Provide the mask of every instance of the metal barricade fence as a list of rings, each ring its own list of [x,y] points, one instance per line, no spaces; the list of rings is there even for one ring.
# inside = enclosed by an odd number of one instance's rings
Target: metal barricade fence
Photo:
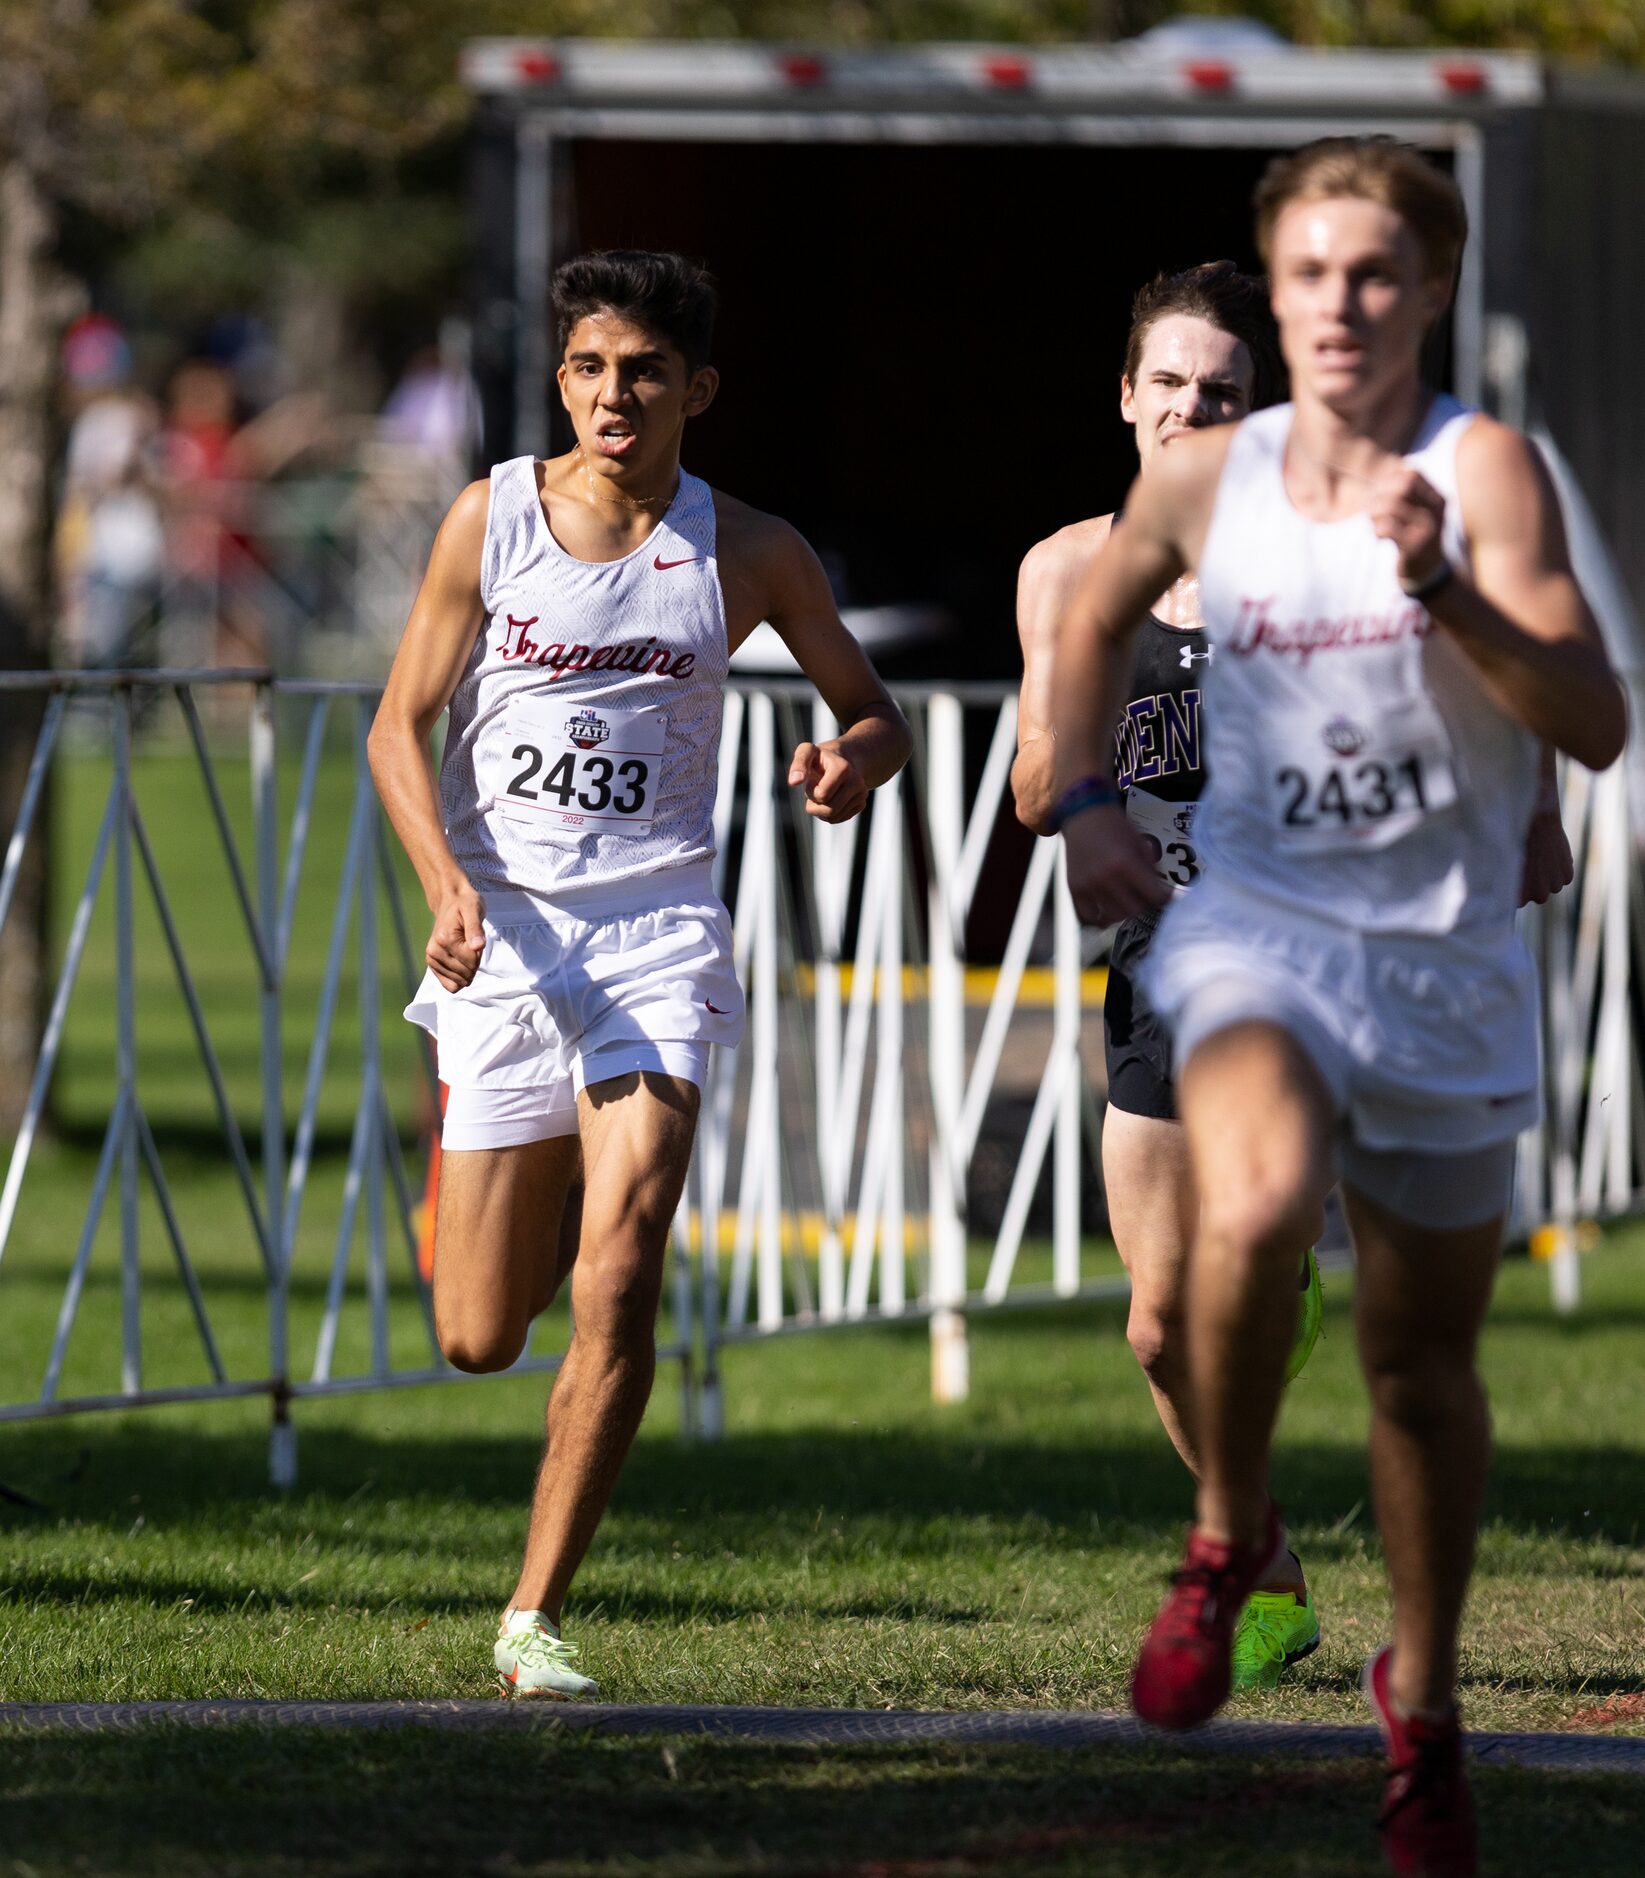
[[[110,1408],[263,1394],[272,1404],[271,1477],[280,1485],[295,1478],[295,1400],[464,1378],[438,1351],[429,1286],[418,1265],[414,1186],[400,1141],[408,1091],[385,1078],[384,1007],[403,1003],[422,973],[391,844],[365,762],[365,738],[377,694],[366,687],[277,680],[256,672],[3,676],[0,686],[50,694],[0,880],[0,929],[11,915],[28,843],[44,838],[44,807],[53,770],[92,771],[101,806],[85,871],[70,882],[72,913],[40,1046],[0,1191],[0,1420],[16,1421]],[[28,1311],[7,1306],[7,1281],[42,1280],[57,1248],[35,1241],[21,1275],[14,1243],[35,1151],[51,1128],[50,1098],[112,858],[113,1086],[89,1192],[32,1399],[17,1399]],[[231,1172],[243,1212],[230,1221],[215,1212],[190,1235],[144,1095],[150,1055],[138,1046],[140,1020],[154,1038],[170,1015],[150,984],[138,938],[137,874],[143,875],[210,1111],[211,1148]],[[188,857],[194,903],[179,910],[144,803],[146,762],[135,757],[134,723],[156,742],[155,706],[168,697],[198,786],[189,841],[216,845],[227,903],[201,905],[198,857]],[[73,1334],[82,1316],[105,1204],[118,1199],[118,1371],[101,1380],[97,1355],[79,1365],[79,1386],[65,1386]],[[197,1341],[190,1378],[175,1339],[144,1336],[145,1305],[161,1288],[142,1258],[140,1172],[144,1172]],[[252,1283],[264,1318],[260,1360],[225,1358],[212,1293],[242,1293]],[[694,1323],[683,1256],[658,1357],[679,1364],[689,1404]],[[311,1218],[326,1114],[346,1117],[347,1154],[324,1220]],[[252,1075],[228,1075],[214,1037],[249,1002],[258,1011]],[[399,1024],[407,1082],[421,1078],[425,1115],[438,1116],[434,1067],[419,1033]],[[211,927],[217,997],[203,996],[187,934]],[[294,1347],[293,1282],[314,1293],[312,1356]],[[318,898],[326,948],[304,947],[307,971],[295,973],[297,924]],[[244,768],[251,815],[236,814],[221,779],[228,766]],[[564,1352],[529,1347],[510,1373],[554,1370]],[[225,750],[224,712],[241,717],[245,756]],[[226,923],[240,945],[224,987],[221,927]],[[302,1070],[295,1102],[287,1085],[289,1044]],[[104,1014],[93,1009],[83,1025],[96,1046]],[[351,1003],[350,1037],[339,1047],[343,1004]],[[212,1271],[202,1272],[200,1239],[208,1239]]]
[[[0,675],[0,687],[46,693],[42,726],[0,877],[0,930],[11,916],[28,843],[42,840],[49,779],[74,781],[87,845],[43,1035],[0,1191],[0,1422],[154,1403],[264,1395],[273,1405],[272,1477],[295,1478],[294,1400],[461,1378],[440,1356],[418,1250],[415,1186],[402,1141],[438,1125],[434,1063],[397,1008],[421,974],[418,927],[364,758],[375,691],[249,672]],[[741,1051],[715,1053],[675,1243],[659,1356],[680,1366],[683,1427],[711,1436],[723,1425],[718,1353],[727,1343],[869,1321],[928,1320],[936,1397],[968,1393],[966,1322],[971,1313],[1125,1291],[1095,1248],[1099,1118],[1083,1048],[1095,1054],[1094,992],[1056,841],[1001,859],[1016,704],[1005,686],[898,687],[915,732],[915,759],[856,822],[830,829],[806,817],[784,781],[788,751],[835,728],[808,686],[739,683],[727,694],[715,812],[718,884],[732,911],[750,1022]],[[1637,1208],[1645,1181],[1639,990],[1645,921],[1620,769],[1597,779],[1573,768],[1564,779],[1565,812],[1579,864],[1576,885],[1534,920],[1544,968],[1549,1121],[1522,1141],[1516,1224],[1552,1251],[1555,1303],[1576,1304],[1578,1221]],[[150,1124],[151,1042],[165,1014],[150,967],[170,963],[217,1175],[208,1220],[191,1228],[166,1173],[166,1133]],[[23,1273],[14,1241],[74,1022],[83,1064],[69,1079],[83,1113],[90,1081],[99,1151],[70,1257],[50,1214],[31,1230]],[[70,1358],[110,1194],[117,1196],[118,1356]],[[252,1288],[262,1307],[258,1344],[222,1348],[213,1290]],[[27,1349],[31,1313],[7,1310],[7,1281],[62,1289],[42,1350]],[[176,1280],[169,1294],[142,1257],[142,1172]],[[983,900],[1004,932],[997,966],[973,967],[966,936]],[[215,852],[217,894],[177,916],[166,868],[202,889],[203,841]],[[94,930],[106,940],[111,1011],[80,993]],[[190,1325],[193,1372],[172,1335],[155,1374],[143,1324]],[[557,1367],[543,1319],[513,1373]],[[191,965],[190,934],[212,929],[211,995]],[[222,787],[229,767],[243,768],[250,815]],[[168,764],[162,827],[144,809]],[[231,1070],[215,1039],[246,1032]],[[179,765],[199,789],[179,810]],[[226,1170],[239,1211],[217,1210]],[[38,1382],[22,1395],[20,1368],[38,1361]],[[139,920],[139,872],[153,911]]]

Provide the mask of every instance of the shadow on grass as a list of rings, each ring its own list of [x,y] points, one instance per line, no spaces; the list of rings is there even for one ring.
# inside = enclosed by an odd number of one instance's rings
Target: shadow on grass
[[[1377,1774],[1363,1761],[1330,1766],[1190,1760],[1165,1750],[1088,1753],[961,1748],[813,1750],[685,1741],[616,1741],[544,1730],[474,1737],[415,1730],[369,1736],[262,1730],[195,1736],[156,1731],[117,1737],[9,1738],[0,1779],[13,1858],[102,1871],[371,1873],[448,1871],[829,1874],[850,1878],[1086,1871],[1365,1874],[1378,1870],[1370,1824]],[[1482,1776],[1487,1863],[1512,1848],[1515,1868],[1553,1875],[1611,1870],[1605,1856],[1645,1828],[1645,1784],[1614,1780],[1552,1780],[1502,1771]],[[557,1797],[551,1805],[518,1803],[525,1794]]]
[[[225,1137],[214,1115],[196,1121],[145,1111],[163,1165],[171,1179],[189,1175],[219,1176],[224,1169]],[[102,1149],[110,1117],[105,1113],[84,1113],[71,1110],[55,1118],[49,1137],[55,1147],[85,1157],[89,1171]],[[345,1167],[352,1147],[352,1123],[317,1126],[310,1151],[314,1170],[323,1172],[329,1163]],[[248,1155],[256,1166],[261,1156],[261,1120],[255,1115],[243,1114],[236,1117]],[[409,1154],[419,1145],[415,1136],[401,1133],[401,1147]],[[204,1080],[196,1057],[189,1067]]]
[[[654,1520],[671,1536],[704,1521],[760,1532],[864,1519],[897,1524],[899,1551],[920,1551],[920,1525],[930,1521],[932,1546],[963,1544],[967,1522],[1021,1527],[1039,1543],[1065,1541],[1088,1552],[1147,1533],[1176,1537],[1187,1512],[1183,1478],[1159,1435],[1150,1430],[1101,1442],[1024,1432],[1002,1438],[975,1416],[946,1430],[805,1430],[732,1433],[715,1443],[683,1446],[665,1435],[637,1444],[619,1486],[614,1509],[632,1529]],[[135,1495],[152,1523],[206,1522],[226,1531],[257,1519],[271,1503],[263,1431],[207,1432],[158,1410],[95,1429],[54,1424],[0,1435],[0,1478],[58,1518],[127,1527]],[[302,1479],[292,1504],[306,1525],[321,1529],[331,1514],[350,1518],[356,1544],[386,1501],[521,1508],[539,1455],[538,1423],[526,1412],[518,1433],[377,1434],[356,1426],[308,1429],[302,1442]],[[1637,1541],[1645,1498],[1645,1451],[1619,1446],[1503,1446],[1496,1451],[1486,1519],[1515,1532],[1626,1544]],[[1275,1471],[1292,1525],[1327,1530],[1312,1542],[1316,1551],[1357,1550],[1368,1493],[1363,1445],[1283,1439]],[[0,1530],[45,1517],[0,1499]]]

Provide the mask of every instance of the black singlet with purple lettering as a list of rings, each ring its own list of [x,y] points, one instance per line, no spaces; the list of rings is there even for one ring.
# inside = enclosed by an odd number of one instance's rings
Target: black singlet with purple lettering
[[[1202,630],[1170,627],[1149,614],[1139,627],[1126,705],[1115,733],[1115,778],[1126,797],[1127,816],[1149,844],[1157,870],[1175,892],[1186,888],[1200,872],[1192,835],[1193,814],[1206,782],[1202,712],[1202,682],[1213,648]],[[1170,1038],[1134,983],[1134,972],[1153,936],[1155,916],[1124,921],[1114,935],[1104,1007],[1104,1024],[1110,1103],[1125,1111],[1161,1119],[1176,1119]]]
[[[1116,783],[1125,792],[1137,787],[1157,799],[1173,803],[1195,802],[1203,791],[1202,679],[1213,649],[1201,630],[1172,628],[1150,614],[1144,618],[1137,635],[1128,699],[1116,731]]]

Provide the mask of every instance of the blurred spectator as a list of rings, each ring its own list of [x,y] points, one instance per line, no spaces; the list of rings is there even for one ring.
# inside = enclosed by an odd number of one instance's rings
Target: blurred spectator
[[[382,409],[379,426],[379,440],[434,458],[464,477],[480,436],[478,394],[466,364],[466,348],[456,322],[447,322],[439,345],[426,346],[416,351]]]
[[[133,359],[125,336],[114,322],[101,315],[87,315],[72,325],[63,345],[62,366],[71,417],[56,549],[66,613],[63,651],[71,664],[106,667],[135,664],[145,655],[140,642],[155,619],[166,557],[154,458],[159,416],[152,401],[130,383]]]
[[[233,379],[237,398],[242,408],[259,413],[274,405],[289,390],[289,370],[264,322],[253,314],[234,312],[220,314],[212,323],[202,349],[203,355],[227,367]]]
[[[233,377],[222,364],[206,358],[191,358],[178,367],[170,380],[161,445],[167,492],[167,547],[176,596],[172,610],[193,629],[192,662],[226,665],[260,665],[264,659],[264,637],[257,593],[263,565],[250,533],[253,492],[246,485],[252,466],[238,440],[237,403]]]

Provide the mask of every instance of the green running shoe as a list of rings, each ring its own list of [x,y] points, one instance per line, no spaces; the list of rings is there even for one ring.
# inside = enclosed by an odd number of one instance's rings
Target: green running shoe
[[[1258,1591],[1251,1594],[1240,1615],[1233,1637],[1231,1655],[1232,1689],[1239,1690],[1276,1687],[1284,1669],[1308,1656],[1319,1646],[1321,1631],[1311,1595],[1284,1591]]]
[[[555,1699],[572,1699],[598,1696],[598,1683],[571,1668],[571,1660],[577,1653],[577,1646],[563,1641],[554,1626],[537,1612],[510,1609],[503,1615],[494,1649],[494,1660],[499,1680],[506,1693]]]
[[[1284,1381],[1288,1384],[1299,1375],[1308,1362],[1320,1335],[1322,1316],[1322,1289],[1319,1269],[1314,1249],[1310,1248],[1304,1255],[1300,1273],[1300,1293],[1297,1332],[1288,1358]]]

